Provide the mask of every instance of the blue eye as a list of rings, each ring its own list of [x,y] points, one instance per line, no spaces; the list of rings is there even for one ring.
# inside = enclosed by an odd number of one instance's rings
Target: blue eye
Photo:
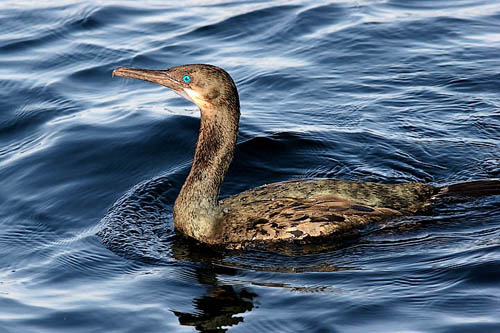
[[[189,83],[191,81],[191,77],[188,75],[184,75],[183,80],[187,83]]]

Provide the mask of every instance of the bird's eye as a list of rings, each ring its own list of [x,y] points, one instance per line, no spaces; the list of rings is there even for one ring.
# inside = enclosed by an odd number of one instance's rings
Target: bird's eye
[[[189,83],[191,81],[191,77],[188,75],[184,75],[183,80],[187,83]]]

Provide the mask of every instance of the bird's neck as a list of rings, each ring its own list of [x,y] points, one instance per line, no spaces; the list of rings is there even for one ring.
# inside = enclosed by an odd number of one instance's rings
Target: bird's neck
[[[239,106],[236,102],[236,105],[213,107],[212,106],[201,108],[201,123],[193,163],[189,174],[174,204],[174,226],[180,231],[196,239],[209,242],[210,238],[218,231],[217,221],[221,214],[218,204],[218,198],[222,182],[232,160],[237,138],[239,118]]]

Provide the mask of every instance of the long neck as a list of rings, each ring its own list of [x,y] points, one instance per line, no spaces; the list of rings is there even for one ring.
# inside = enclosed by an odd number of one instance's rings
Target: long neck
[[[239,118],[239,106],[237,102],[225,107],[209,107],[201,109],[201,123],[193,163],[189,174],[174,204],[174,224],[177,229],[194,238],[205,241],[217,231],[217,218],[220,213],[218,205],[218,198],[222,182],[232,160],[237,138]]]

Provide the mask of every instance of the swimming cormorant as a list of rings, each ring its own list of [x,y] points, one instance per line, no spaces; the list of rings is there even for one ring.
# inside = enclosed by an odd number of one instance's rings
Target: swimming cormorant
[[[152,70],[118,67],[113,71],[113,75],[153,82],[169,88],[198,106],[201,112],[201,124],[193,162],[190,172],[174,204],[174,226],[176,230],[203,243],[218,245],[228,248],[240,248],[250,245],[265,244],[283,241],[294,241],[305,242],[348,234],[370,223],[383,221],[397,216],[413,214],[424,209],[434,200],[450,195],[500,194],[500,180],[478,181],[442,187],[436,187],[421,183],[387,184],[326,179],[314,180],[297,180],[275,183],[255,188],[222,200],[218,199],[221,185],[232,159],[237,139],[240,111],[238,92],[234,82],[228,73],[219,67],[203,64],[193,64],[174,67],[167,70]]]

